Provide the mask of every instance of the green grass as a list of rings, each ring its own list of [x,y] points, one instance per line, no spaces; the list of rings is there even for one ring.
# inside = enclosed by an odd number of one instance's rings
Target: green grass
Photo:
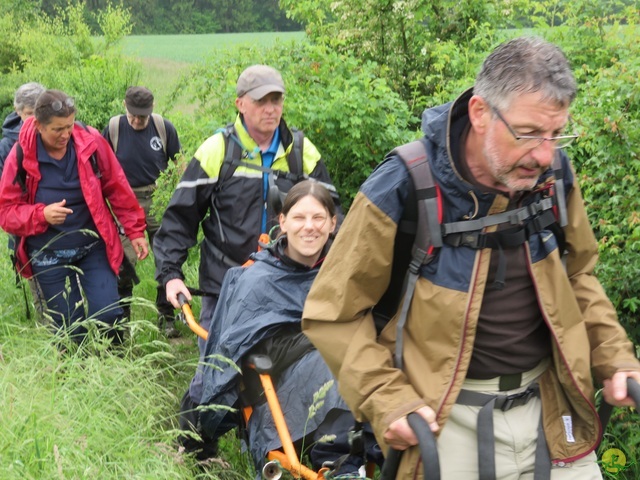
[[[134,304],[130,339],[122,349],[112,352],[100,338],[93,338],[81,349],[63,341],[69,350],[63,354],[49,331],[33,319],[27,320],[22,290],[15,285],[14,273],[8,258],[6,234],[0,232],[0,300],[3,306],[0,316],[0,462],[0,478],[4,480],[41,479],[204,479],[223,480],[251,478],[250,461],[241,453],[238,440],[231,433],[222,442],[222,457],[229,463],[215,464],[205,472],[197,468],[191,458],[180,454],[176,443],[179,402],[195,370],[198,353],[195,337],[182,325],[183,338],[168,342],[155,327],[155,313],[149,305],[155,296],[152,258],[137,265],[141,283],[134,288],[134,295],[140,299]]]
[[[2,454],[0,477],[4,479],[21,478],[144,478],[150,474],[158,478],[178,478],[189,473],[184,463],[178,459],[177,450],[171,444],[174,410],[168,407],[177,400],[162,380],[167,366],[162,352],[125,359],[109,353],[100,355],[86,354],[82,351],[72,354],[61,354],[45,331],[9,323],[4,330],[7,340],[3,342],[3,354],[6,364],[0,379],[3,413],[0,430],[0,450]]]

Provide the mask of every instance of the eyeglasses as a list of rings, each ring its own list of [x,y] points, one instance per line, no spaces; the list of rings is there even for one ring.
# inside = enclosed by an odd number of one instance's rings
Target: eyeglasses
[[[58,100],[53,101],[50,106],[54,112],[58,112],[63,109],[63,105],[64,105],[69,108],[70,108],[74,107],[75,103],[74,99],[71,97],[67,97],[64,101]]]
[[[550,141],[555,149],[562,149],[570,145],[579,136],[575,134],[555,136],[556,137],[548,137],[524,135],[517,134],[516,132],[504,118],[496,107],[490,106],[490,107],[504,124],[521,147],[533,150],[546,141]]]
[[[252,102],[256,105],[260,107],[265,106],[269,103],[275,106],[279,107],[283,105],[284,101],[284,95],[274,94],[276,95],[266,95],[258,100],[252,99]]]

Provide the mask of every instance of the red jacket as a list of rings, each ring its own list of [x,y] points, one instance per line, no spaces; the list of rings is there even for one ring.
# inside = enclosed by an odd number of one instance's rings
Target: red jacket
[[[118,161],[108,144],[96,129],[90,127],[84,127],[76,123],[72,132],[78,163],[78,170],[82,192],[100,237],[105,242],[107,254],[111,268],[117,275],[123,258],[123,249],[115,222],[106,202],[107,199],[115,215],[124,228],[126,234],[131,240],[143,237],[146,226],[144,213],[130,187]],[[35,196],[41,176],[36,155],[37,149],[37,131],[32,117],[25,121],[19,135],[19,142],[23,150],[23,167],[26,173],[26,194],[16,180],[18,167],[16,157],[16,148],[14,147],[7,158],[0,183],[0,227],[9,233],[22,237],[16,251],[17,267],[20,273],[27,278],[33,276],[26,252],[25,237],[38,235],[43,233],[50,227],[44,216],[45,203],[34,203]],[[90,157],[95,152],[101,179],[97,176],[92,167]]]

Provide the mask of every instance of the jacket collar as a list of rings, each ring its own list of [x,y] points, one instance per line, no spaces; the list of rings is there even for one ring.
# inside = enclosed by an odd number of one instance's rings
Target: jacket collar
[[[257,146],[256,142],[249,134],[245,128],[243,122],[243,116],[239,112],[234,123],[234,127],[239,139],[246,150],[253,151]],[[285,151],[288,152],[293,142],[293,135],[286,122],[282,116],[278,128],[280,136],[280,141]]]
[[[271,244],[266,248],[264,252],[258,252],[252,255],[252,258],[256,261],[261,261],[274,262],[279,261],[286,266],[295,270],[310,271],[319,268],[323,262],[328,252],[331,242],[331,238],[325,245],[317,262],[311,267],[300,263],[287,256],[285,252],[288,242],[286,235],[281,235]]]
[[[19,115],[14,111],[9,114],[5,119],[2,126],[2,133],[3,137],[7,137],[13,139],[14,141],[17,140],[19,132],[23,122]]]

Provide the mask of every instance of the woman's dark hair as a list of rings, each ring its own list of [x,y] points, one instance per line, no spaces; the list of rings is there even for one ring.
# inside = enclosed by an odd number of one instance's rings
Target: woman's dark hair
[[[45,125],[49,124],[53,117],[61,117],[65,118],[76,113],[76,111],[74,99],[63,92],[58,90],[45,90],[38,98],[35,105],[35,117],[40,124]]]
[[[284,201],[281,213],[286,216],[293,206],[303,198],[309,195],[316,199],[329,213],[331,217],[335,217],[335,205],[329,191],[324,186],[317,182],[308,180],[305,180],[293,186],[289,191]]]

